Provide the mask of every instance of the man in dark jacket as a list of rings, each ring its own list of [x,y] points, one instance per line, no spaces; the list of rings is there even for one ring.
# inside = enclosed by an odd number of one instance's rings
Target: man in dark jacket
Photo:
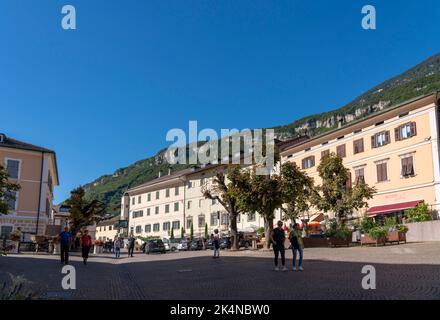
[[[282,228],[283,226],[283,222],[278,220],[277,227],[278,228],[274,228],[271,234],[270,239],[273,245],[274,254],[275,256],[274,260],[275,266],[275,271],[279,271],[278,262],[278,258],[280,254],[281,256],[281,260],[283,268],[282,271],[287,271],[287,268],[285,266],[285,248],[284,244],[285,240],[285,232]]]
[[[128,240],[128,255],[129,257],[133,257],[133,255],[136,239],[132,234]]]

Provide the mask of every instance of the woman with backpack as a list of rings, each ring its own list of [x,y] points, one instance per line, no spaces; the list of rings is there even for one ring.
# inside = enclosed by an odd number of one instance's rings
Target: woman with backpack
[[[294,223],[292,227],[292,229],[289,235],[289,240],[290,240],[293,253],[293,266],[292,270],[297,272],[296,264],[296,260],[297,254],[299,251],[299,262],[298,266],[300,271],[304,270],[302,266],[303,258],[303,249],[304,247],[300,228],[298,223]]]
[[[83,261],[84,265],[86,265],[92,243],[92,241],[91,237],[88,233],[88,230],[84,230],[84,233],[81,238],[82,253]]]

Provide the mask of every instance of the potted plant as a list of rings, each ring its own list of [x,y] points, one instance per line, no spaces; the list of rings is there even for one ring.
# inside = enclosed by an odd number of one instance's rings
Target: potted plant
[[[407,226],[403,225],[396,225],[393,229],[388,231],[387,238],[387,242],[392,242],[390,243],[397,242],[398,244],[401,242],[405,242],[406,244],[406,234],[408,231],[409,230]]]
[[[334,247],[339,246],[349,246],[352,240],[352,236],[351,238],[352,232],[345,225],[341,225],[336,221],[332,221],[331,223],[330,221],[330,226],[327,230],[325,234],[327,238],[329,244]]]
[[[388,232],[387,228],[382,226],[375,226],[368,231],[368,233],[363,234],[361,240],[361,245],[368,244],[374,244],[376,245],[381,244],[385,245],[386,241],[386,237]]]

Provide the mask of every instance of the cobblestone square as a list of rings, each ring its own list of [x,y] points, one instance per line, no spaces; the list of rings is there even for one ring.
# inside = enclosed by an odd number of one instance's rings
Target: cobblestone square
[[[48,299],[115,299],[119,300],[156,299],[177,299],[190,300],[213,299],[231,300],[250,299],[419,299],[440,299],[440,243],[415,243],[380,247],[320,248],[306,249],[304,259],[304,272],[291,272],[292,254],[289,250],[286,255],[289,272],[273,272],[273,257],[272,252],[246,250],[237,252],[222,251],[221,259],[212,259],[210,251],[184,252],[146,255],[138,252],[133,258],[128,258],[124,251],[121,259],[115,260],[111,254],[104,254],[91,257],[87,266],[83,265],[80,257],[76,255],[71,256],[71,264],[76,268],[77,290],[63,291],[61,284],[62,276],[60,263],[57,256],[28,254],[12,255],[0,258],[0,280],[7,279],[7,273],[25,276]],[[360,284],[364,275],[360,272],[365,265],[375,266],[377,278],[377,290],[364,290]]]

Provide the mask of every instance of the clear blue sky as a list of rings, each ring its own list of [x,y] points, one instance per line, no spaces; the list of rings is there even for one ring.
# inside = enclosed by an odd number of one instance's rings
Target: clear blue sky
[[[53,149],[57,152],[61,184],[56,193],[56,201],[64,200],[73,188],[151,155],[167,145],[165,134],[171,128],[187,128],[189,120],[197,120],[202,128],[255,128],[286,124],[300,117],[333,109],[343,105],[371,87],[439,52],[440,0],[393,1],[347,0],[334,1],[200,0],[130,0],[65,0],[1,0],[0,5],[0,131],[18,139]],[[378,11],[377,31],[366,31],[361,28],[361,7],[373,3]],[[75,5],[77,12],[77,31],[61,30],[61,7],[66,4]]]

